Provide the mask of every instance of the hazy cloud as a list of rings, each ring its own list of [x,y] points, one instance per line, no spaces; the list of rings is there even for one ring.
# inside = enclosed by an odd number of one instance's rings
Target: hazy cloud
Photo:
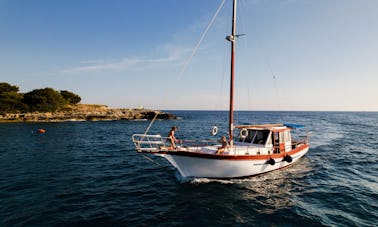
[[[113,71],[130,70],[139,70],[148,69],[164,65],[165,67],[170,66],[175,66],[182,65],[184,60],[188,54],[191,50],[187,48],[180,46],[170,45],[166,45],[160,48],[155,52],[161,53],[165,53],[165,56],[161,57],[161,56],[154,58],[130,57],[111,61],[101,60],[87,60],[79,62],[78,66],[61,70],[61,73],[74,73],[97,72]]]

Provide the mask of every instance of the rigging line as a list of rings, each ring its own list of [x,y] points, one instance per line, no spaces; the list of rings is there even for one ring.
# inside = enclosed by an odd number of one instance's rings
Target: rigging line
[[[220,90],[219,94],[219,98],[217,106],[215,109],[217,109],[221,110],[222,106],[222,103],[227,102],[225,101],[226,97],[223,95],[224,91],[224,86],[226,74],[227,67],[227,63],[225,62],[229,62],[229,58],[228,53],[229,52],[228,48],[224,48],[224,52],[223,56],[224,56],[223,62],[223,66],[221,76],[222,74],[221,81]]]
[[[150,158],[143,154],[142,156],[148,160],[158,165],[161,165]]]
[[[199,47],[206,35],[208,31],[214,22],[221,9],[222,9],[224,4],[226,0],[223,0],[215,13],[212,18],[205,30],[202,34],[196,45],[187,61],[185,63],[182,70],[181,71],[178,77],[179,79],[183,75],[192,59],[197,51]]]
[[[197,51],[199,47],[206,35],[208,31],[214,22],[217,16],[223,7],[224,4],[226,0],[222,0],[221,4],[220,5],[217,9],[211,20],[202,34],[196,45],[187,61],[185,63],[182,69],[176,79],[177,82],[182,76],[186,70],[192,59]],[[154,117],[145,131],[144,134],[147,134],[150,128],[151,128],[153,124],[156,120],[158,115],[158,113],[157,111]],[[163,99],[166,100],[166,99],[167,98]]]
[[[148,126],[145,131],[144,133],[146,136],[149,130],[152,126],[155,121],[156,121],[158,114],[158,112],[156,112],[154,118],[153,118]]]
[[[228,78],[225,73],[229,73],[229,67],[230,58],[229,51],[229,47],[226,45],[224,45],[223,49],[224,51],[223,56],[223,60],[222,65],[223,65],[221,73],[221,82],[219,90],[220,90],[219,95],[219,99],[216,107],[214,108],[221,110],[222,108],[222,103],[226,103],[228,101],[226,101],[228,97],[223,95],[224,93],[226,76],[228,80]],[[225,29],[224,34],[227,34],[225,35],[226,37],[229,33],[229,29],[231,26],[231,21],[229,20],[227,20],[227,26],[225,26]]]
[[[275,93],[277,103],[278,101],[278,106],[279,110],[281,110],[281,106],[280,97],[278,92],[277,83],[277,78],[274,72],[273,71],[273,70],[269,61],[266,56],[266,58],[267,64],[270,71],[272,75],[273,82]]]
[[[277,87],[277,81],[278,79],[274,72],[269,59],[268,53],[263,43],[261,38],[257,32],[256,31],[255,38],[256,36],[256,40],[259,44],[261,48],[264,53],[263,53],[265,60],[266,64],[271,75],[273,80],[274,91],[275,99],[277,103],[279,111],[280,109],[281,111],[281,101],[278,88]]]

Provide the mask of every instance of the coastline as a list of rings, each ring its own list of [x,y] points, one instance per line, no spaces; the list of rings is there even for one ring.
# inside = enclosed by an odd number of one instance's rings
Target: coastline
[[[176,119],[176,117],[172,114],[164,112],[157,110],[152,110],[140,108],[141,109],[115,108],[109,108],[105,105],[83,104],[79,104],[73,105],[66,106],[63,110],[55,112],[43,112],[21,113],[8,113],[0,116],[0,123],[17,122],[54,122],[77,121],[101,121],[124,120],[152,120],[158,113],[157,119]]]

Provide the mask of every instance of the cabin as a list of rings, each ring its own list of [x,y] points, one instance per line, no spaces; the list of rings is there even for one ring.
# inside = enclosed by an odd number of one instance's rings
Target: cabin
[[[235,145],[242,146],[246,146],[248,149],[248,154],[253,155],[260,155],[272,154],[285,153],[290,151],[296,147],[294,142],[292,144],[291,128],[281,124],[269,124],[265,125],[244,125],[236,126],[235,128],[239,129],[239,133],[235,141]]]
[[[302,145],[307,143],[308,137],[306,137],[306,140],[292,139],[292,129],[295,128],[294,125],[290,126],[285,124],[266,124],[264,125],[241,125],[235,126],[235,129],[239,129],[238,134],[234,142],[234,146],[229,146],[225,148],[221,155],[243,156],[248,155],[262,155],[283,154],[289,152]],[[133,140],[138,152],[166,152],[169,150],[166,138],[159,135],[134,134],[133,136]],[[211,154],[217,154],[219,147],[219,141],[215,145],[205,144],[194,144],[189,145],[181,144],[177,150],[181,151]]]

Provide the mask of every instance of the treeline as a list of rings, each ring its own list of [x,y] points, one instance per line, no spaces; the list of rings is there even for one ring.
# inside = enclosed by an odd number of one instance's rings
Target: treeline
[[[58,91],[51,88],[36,89],[26,93],[20,93],[18,87],[4,82],[0,82],[0,114],[13,113],[37,112],[55,112],[63,109],[66,104],[76,104],[81,101],[81,97],[69,91],[64,90]]]

